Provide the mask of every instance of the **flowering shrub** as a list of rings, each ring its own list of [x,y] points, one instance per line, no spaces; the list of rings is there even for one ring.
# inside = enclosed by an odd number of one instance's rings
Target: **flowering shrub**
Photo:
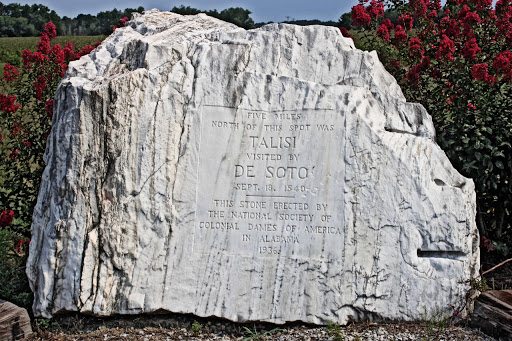
[[[14,213],[11,209],[10,211],[4,210],[6,211],[2,211],[0,215],[0,227],[4,227],[11,226],[14,218]]]
[[[405,95],[409,101],[422,103],[433,117],[437,133],[437,141],[460,172],[474,179],[477,192],[477,221],[480,232],[488,240],[498,240],[510,244],[512,237],[512,25],[512,0],[498,0],[493,8],[492,0],[448,0],[443,8],[440,0],[393,0],[385,2],[364,0],[352,9],[352,23],[362,31],[357,34],[362,37],[360,43],[364,49],[375,49],[386,67],[399,82]],[[383,18],[386,13],[379,10],[385,7],[388,12],[394,12],[397,19],[395,23]]]
[[[31,303],[31,296],[25,272],[25,266],[28,249],[32,213],[35,206],[44,165],[43,158],[47,138],[50,132],[53,113],[53,98],[57,86],[65,72],[70,61],[77,59],[93,50],[99,43],[94,46],[87,45],[80,50],[74,48],[69,42],[63,48],[58,44],[50,45],[56,34],[55,26],[51,22],[46,24],[41,34],[36,51],[22,50],[22,67],[7,64],[3,65],[3,75],[0,79],[0,156],[3,160],[0,164],[0,298],[8,300],[28,308]]]
[[[18,67],[7,63],[3,67],[3,76],[0,80],[0,154],[4,161],[0,165],[0,229],[9,226],[11,230],[19,235],[28,236],[31,222],[31,217],[38,193],[39,185],[44,167],[43,156],[46,144],[46,140],[50,132],[53,109],[53,98],[57,86],[65,72],[70,61],[77,59],[93,50],[95,46],[86,46],[81,50],[75,50],[71,43],[67,43],[63,49],[59,44],[51,45],[52,40],[56,37],[56,28],[50,21],[45,26],[40,35],[40,39],[36,51],[22,50],[22,66]]]
[[[124,27],[125,25],[129,20],[129,18],[125,16],[126,17],[121,18],[119,21],[118,25],[114,25],[112,28],[112,32],[113,31],[120,27]]]

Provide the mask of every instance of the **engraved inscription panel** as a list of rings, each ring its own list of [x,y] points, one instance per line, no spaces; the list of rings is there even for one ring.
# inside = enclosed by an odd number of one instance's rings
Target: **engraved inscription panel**
[[[194,233],[194,253],[226,253],[232,255],[275,257],[283,256],[299,258],[340,259],[343,251],[344,237],[344,189],[345,165],[344,161],[345,123],[344,114],[333,110],[312,110],[271,112],[234,109],[222,107],[204,106],[201,112],[198,179]]]

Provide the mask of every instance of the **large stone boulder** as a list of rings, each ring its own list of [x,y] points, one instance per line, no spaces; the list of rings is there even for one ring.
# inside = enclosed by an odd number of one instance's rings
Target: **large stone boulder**
[[[248,31],[205,15],[185,16],[153,10],[132,19],[126,27],[118,29],[92,53],[71,64],[57,91],[52,132],[48,140],[45,171],[34,216],[27,273],[35,295],[34,314],[46,317],[71,310],[98,315],[154,313],[166,311],[227,318],[234,321],[267,321],[277,323],[299,320],[310,323],[392,320],[411,321],[421,319],[424,312],[463,304],[466,287],[459,283],[479,272],[478,234],[475,223],[475,195],[473,181],[458,174],[436,142],[431,118],[420,104],[407,103],[394,78],[384,69],[375,52],[362,52],[333,27],[274,24]]]

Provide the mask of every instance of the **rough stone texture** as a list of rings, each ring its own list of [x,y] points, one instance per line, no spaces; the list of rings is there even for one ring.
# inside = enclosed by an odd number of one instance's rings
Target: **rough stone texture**
[[[46,317],[69,310],[100,315],[149,313],[163,311],[222,317],[235,321],[257,320],[278,323],[298,320],[318,324],[356,320],[419,320],[424,312],[462,304],[466,288],[457,282],[471,278],[479,269],[478,235],[475,223],[475,196],[473,182],[455,171],[442,150],[435,144],[432,120],[421,105],[407,103],[394,78],[385,71],[376,54],[355,50],[353,42],[331,27],[272,24],[249,32],[205,15],[183,16],[154,10],[133,18],[127,27],[118,29],[89,55],[71,64],[56,96],[54,119],[45,159],[47,163],[34,216],[27,272],[35,295],[34,314]],[[278,243],[280,254],[264,255],[254,253],[259,244],[241,244],[239,231],[212,231],[210,236],[198,227],[198,217],[204,216],[219,192],[230,196],[230,170],[221,169],[224,161],[231,167],[244,158],[242,152],[251,151],[247,137],[235,129],[232,136],[219,127],[218,140],[210,137],[210,117],[220,117],[241,124],[256,122],[261,136],[278,138],[282,133],[267,134],[260,124],[279,120],[248,120],[251,111],[261,114],[301,114],[303,118],[292,118],[282,125],[288,130],[294,121],[302,124],[331,122],[335,133],[297,133],[301,152],[307,153],[304,163],[311,170],[316,159],[320,170],[304,181],[306,192],[293,195],[315,207],[323,195],[336,224],[331,235],[316,234],[309,239],[301,222],[296,244]],[[237,204],[242,196],[253,192],[246,190],[232,194]],[[283,212],[310,215],[313,211],[296,209]],[[265,182],[255,184],[259,196]],[[247,221],[241,219],[238,227],[246,229]],[[218,151],[211,144],[229,149]],[[267,238],[261,231],[252,235]],[[316,224],[320,216],[309,219]],[[268,206],[278,199],[268,199]]]
[[[0,299],[0,340],[7,341],[16,340],[20,340],[31,335],[32,331],[30,318],[26,310],[6,301]]]

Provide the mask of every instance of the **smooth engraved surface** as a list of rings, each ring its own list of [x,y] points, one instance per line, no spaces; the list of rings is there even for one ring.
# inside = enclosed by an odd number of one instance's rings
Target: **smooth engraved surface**
[[[332,110],[311,110],[270,112],[254,110],[239,110],[223,107],[203,106],[201,118],[201,131],[194,243],[194,251],[207,254],[219,252],[251,256],[279,256],[330,259],[341,259],[344,234],[344,196],[343,189],[345,165],[344,161],[345,123],[343,114]]]

